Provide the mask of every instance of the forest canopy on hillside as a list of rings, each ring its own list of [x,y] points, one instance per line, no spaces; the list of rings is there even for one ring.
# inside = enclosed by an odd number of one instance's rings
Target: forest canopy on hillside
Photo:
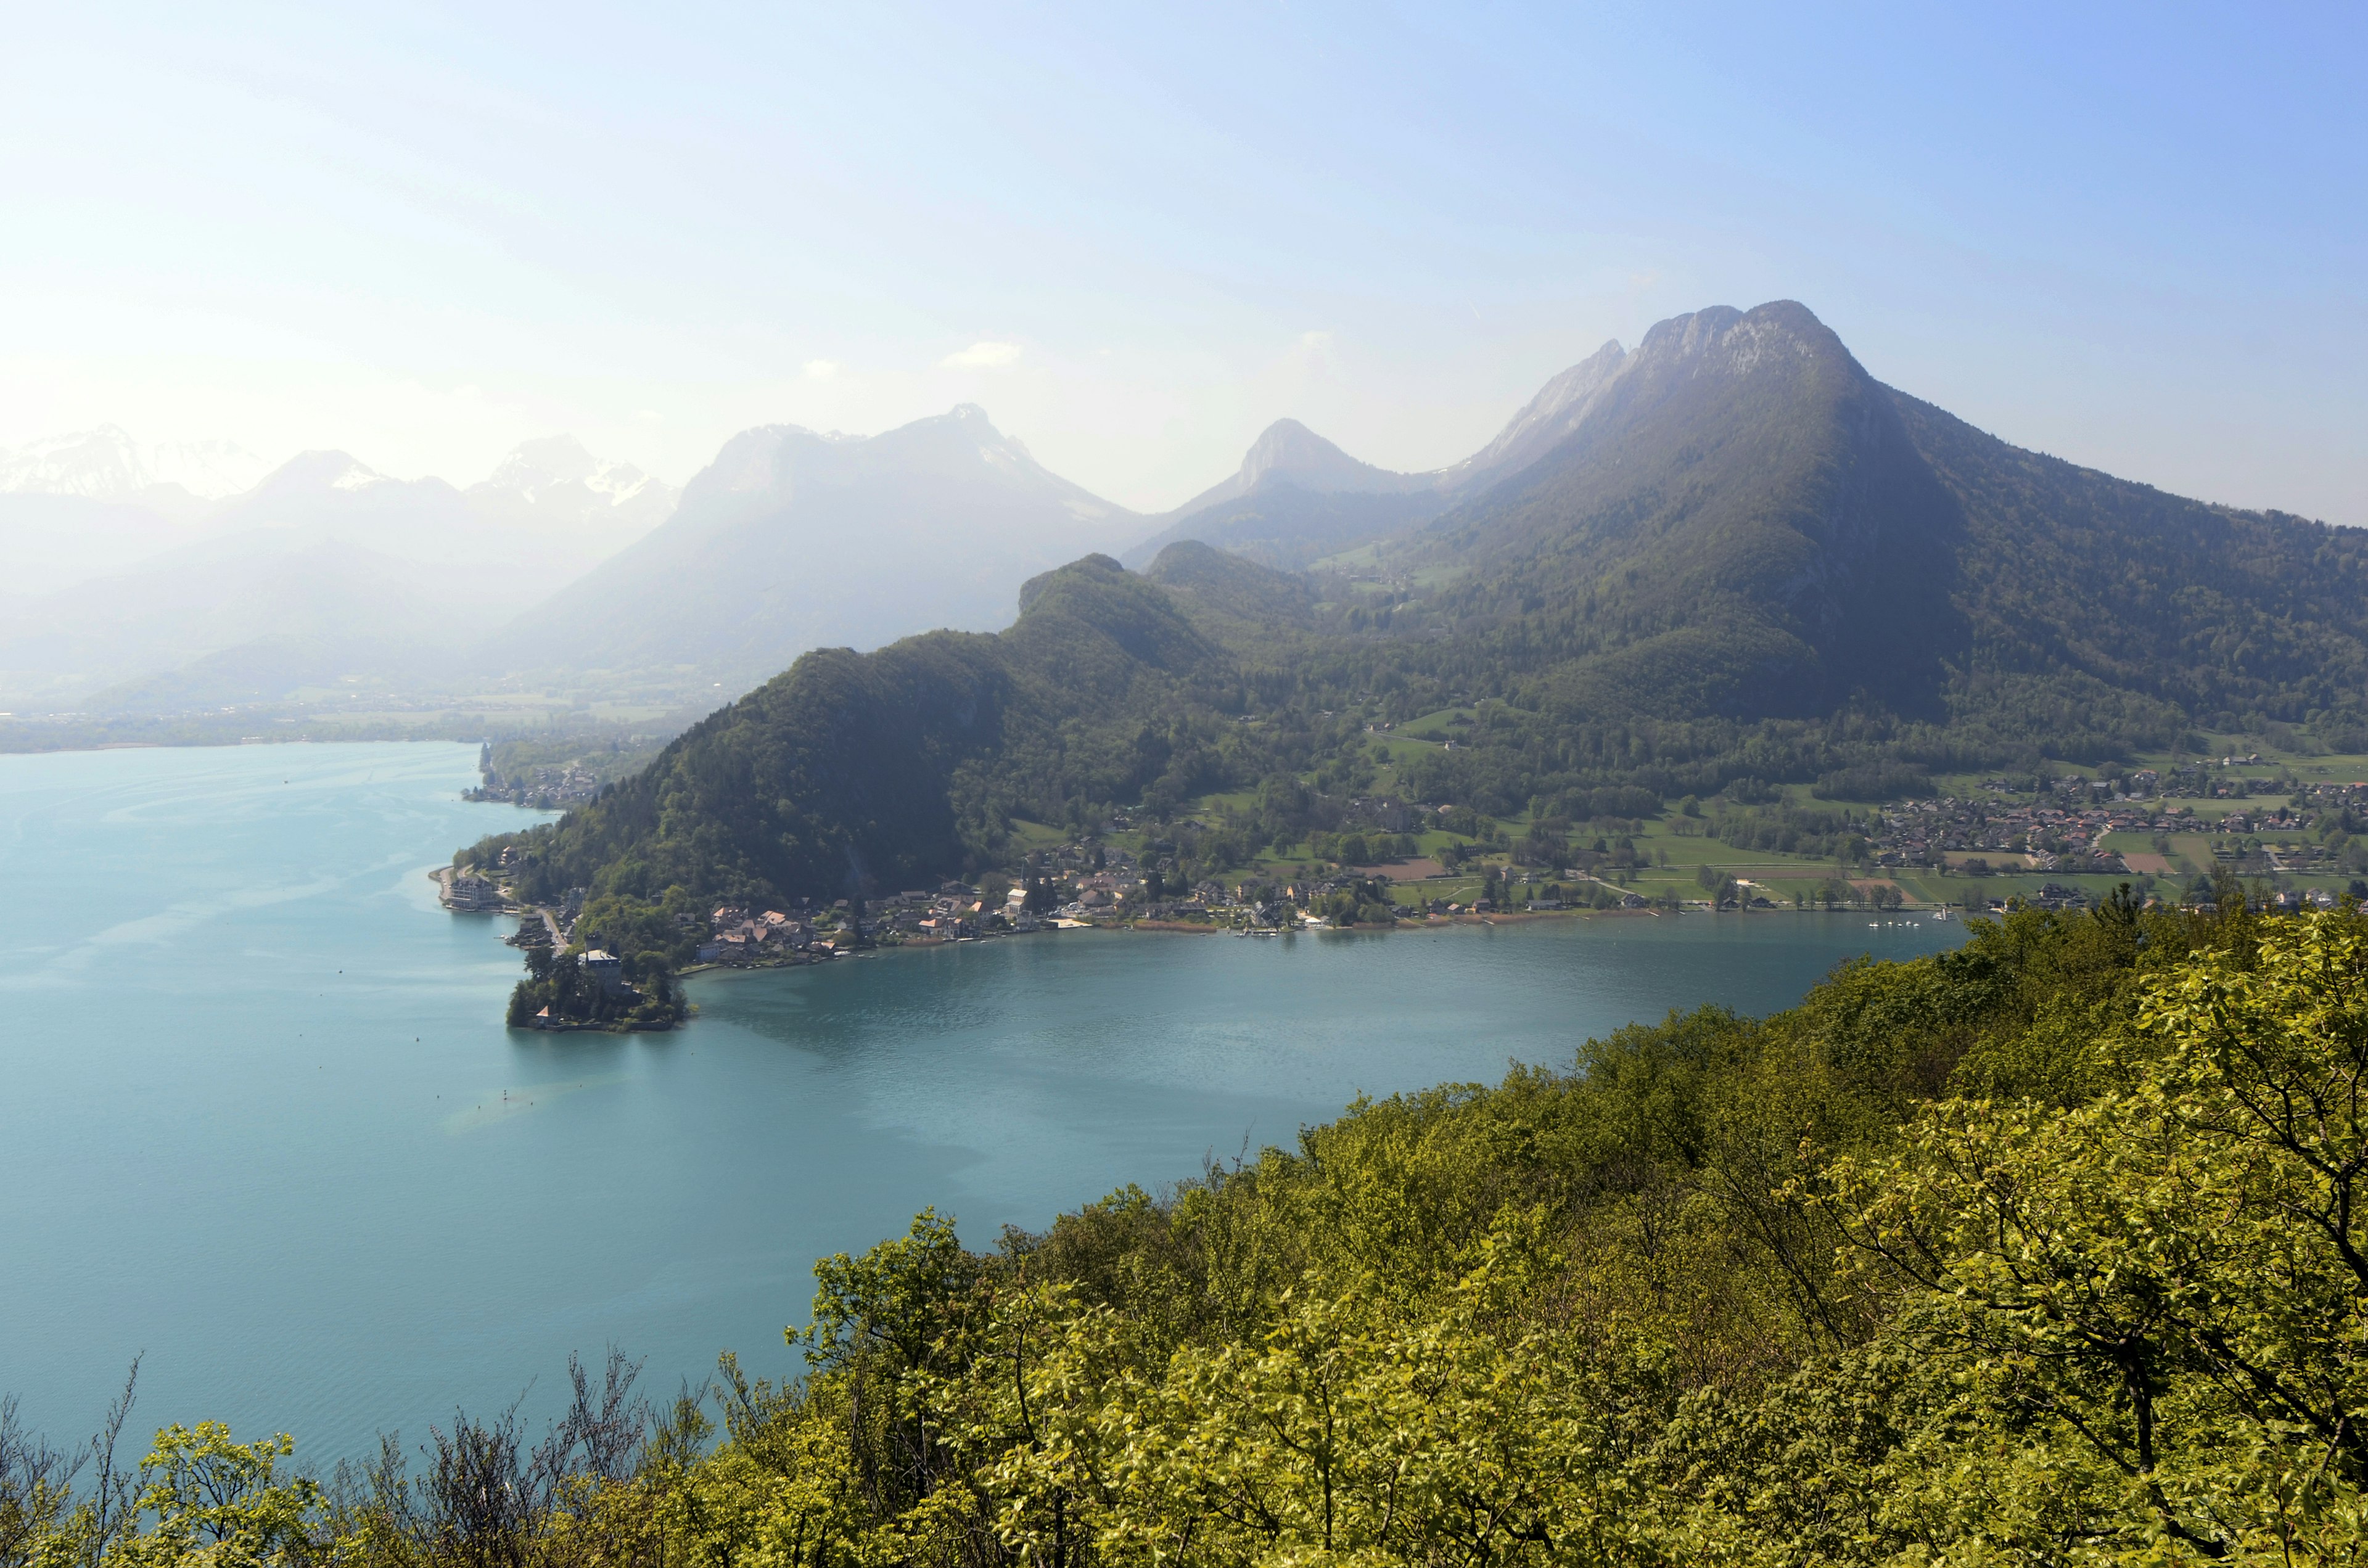
[[[864,1255],[824,1260],[809,1323],[789,1331],[810,1370],[788,1386],[749,1381],[727,1357],[719,1381],[655,1414],[633,1398],[629,1363],[577,1378],[572,1413],[538,1446],[512,1417],[470,1421],[320,1482],[294,1468],[288,1440],[172,1427],[144,1462],[83,1467],[10,1426],[0,1445],[0,1562],[960,1564],[2238,1562],[2353,1560],[2366,1539],[2367,1176],[2368,922],[2354,912],[2270,919],[2228,896],[2214,917],[2115,905],[1980,924],[1963,949],[1910,962],[1845,965],[1793,1010],[1755,1021],[1710,1006],[1583,1042],[1560,1065],[1351,1107],[1341,1120],[1155,1195],[1136,1187],[980,1252],[933,1212]]]

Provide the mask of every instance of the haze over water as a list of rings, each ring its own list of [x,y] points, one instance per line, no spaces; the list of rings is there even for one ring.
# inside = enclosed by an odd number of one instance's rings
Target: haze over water
[[[1500,1076],[1508,1060],[1565,1065],[1586,1036],[1706,1000],[1759,1012],[1787,1005],[1843,956],[1907,957],[1962,939],[1962,926],[1812,916],[1572,920],[1429,934],[1270,940],[1071,933],[691,982],[704,1016],[675,1036],[513,1035],[500,1022],[517,957],[496,940],[510,923],[442,913],[424,872],[483,833],[519,824],[524,813],[459,801],[475,775],[472,746],[363,744],[0,756],[0,1391],[20,1392],[28,1423],[68,1440],[89,1428],[134,1352],[146,1352],[134,1429],[215,1416],[249,1437],[284,1429],[324,1465],[398,1426],[415,1442],[458,1403],[488,1414],[534,1381],[529,1412],[543,1410],[572,1350],[645,1356],[650,1392],[703,1375],[727,1346],[756,1374],[794,1372],[780,1328],[806,1318],[814,1257],[898,1233],[924,1204],[956,1215],[973,1245],[1136,1181],[1150,1188],[1336,1115],[1351,1096]]]

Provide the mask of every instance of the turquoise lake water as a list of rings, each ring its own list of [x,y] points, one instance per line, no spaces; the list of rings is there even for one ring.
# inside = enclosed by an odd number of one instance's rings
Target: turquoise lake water
[[[694,978],[702,1017],[673,1036],[513,1035],[500,1015],[518,966],[504,920],[442,913],[424,872],[483,834],[533,819],[457,798],[475,779],[473,746],[359,744],[0,756],[0,1388],[56,1438],[86,1432],[135,1353],[144,1353],[135,1427],[220,1417],[245,1435],[287,1430],[319,1461],[371,1449],[382,1427],[419,1440],[455,1407],[544,1409],[572,1350],[646,1357],[648,1389],[664,1394],[732,1347],[753,1374],[794,1372],[781,1327],[806,1320],[814,1258],[900,1232],[924,1204],[954,1215],[974,1245],[1136,1180],[1150,1188],[1336,1115],[1351,1096],[1500,1076],[1509,1060],[1565,1065],[1586,1036],[1705,1000],[1760,1012],[1787,1005],[1845,956],[1907,957],[1962,940],[1961,925],[1785,915],[1552,921],[1416,935],[1235,938],[1077,932],[848,960],[824,969]]]

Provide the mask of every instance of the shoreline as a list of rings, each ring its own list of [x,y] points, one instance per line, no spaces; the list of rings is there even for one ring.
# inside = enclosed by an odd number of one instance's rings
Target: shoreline
[[[1954,906],[1934,906],[1883,913],[1812,909],[1794,910],[1715,911],[1695,907],[1679,911],[1621,909],[1601,910],[1513,911],[1501,914],[1440,915],[1391,925],[1310,926],[1302,924],[1259,928],[1173,921],[1086,923],[964,939],[924,938],[867,947],[825,959],[800,959],[746,964],[696,963],[676,971],[681,979],[696,974],[766,973],[832,966],[848,959],[885,957],[909,950],[928,951],[1000,941],[1018,937],[1049,935],[1057,930],[1079,930],[1106,934],[1248,936],[1256,932],[1271,937],[1351,935],[1426,934],[1462,928],[1499,926],[1564,919],[1583,921],[1658,919],[1673,914],[1721,917],[1779,915],[1851,918],[1860,914],[1873,915],[1868,925],[1963,925],[1964,916],[1933,919],[1934,909]]]
[[[1716,910],[1694,901],[1674,909],[1611,907],[1489,912],[1426,913],[1418,919],[1345,926],[1294,924],[1271,928],[1174,919],[1048,922],[1030,931],[1003,931],[965,938],[921,937],[814,954],[811,949],[757,963],[691,962],[674,971],[678,979],[715,973],[751,973],[826,967],[848,959],[877,957],[908,949],[932,949],[1070,930],[1200,936],[1357,934],[1425,933],[1471,926],[1488,927],[1560,919],[1659,919],[1668,915],[1869,915],[1871,926],[1894,922],[1918,924],[1960,923],[1970,917],[1950,904],[1918,905],[1888,912],[1821,909],[1814,907]],[[445,863],[425,872],[437,886],[439,907],[449,914],[507,916],[520,923],[541,919],[558,945],[554,915],[545,906],[518,904],[507,899],[498,907],[456,907],[450,900],[458,869]],[[621,1027],[594,1023],[553,1025],[524,1032],[668,1032],[691,1021],[689,1017],[662,1029],[655,1026]],[[516,947],[515,936],[502,939]]]

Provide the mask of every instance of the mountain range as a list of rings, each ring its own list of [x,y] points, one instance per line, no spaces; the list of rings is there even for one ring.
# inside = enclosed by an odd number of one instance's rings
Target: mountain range
[[[190,505],[226,498],[254,486],[269,470],[263,460],[231,442],[214,441],[142,445],[119,426],[102,426],[92,430],[38,441],[12,450],[0,449],[0,494],[42,494],[106,502],[144,501],[164,510],[186,510]]]
[[[1524,470],[1561,442],[1585,419],[1596,395],[1628,362],[1617,342],[1552,379],[1482,450],[1447,468],[1417,473],[1391,472],[1355,459],[1295,420],[1279,420],[1258,437],[1236,472],[1156,520],[1166,525],[1121,557],[1131,567],[1145,566],[1169,543],[1189,538],[1281,568],[1296,568],[1424,522],[1504,477]]]
[[[0,455],[0,547],[12,560],[15,597],[0,631],[0,696],[111,710],[282,700],[292,691],[362,674],[375,684],[446,677],[452,650],[514,614],[520,581],[555,586],[588,569],[670,515],[677,492],[626,465],[599,462],[569,437],[529,442],[510,452],[488,480],[461,490],[439,479],[394,480],[338,451],[306,452],[244,484],[255,464],[229,447],[143,449],[109,428]],[[213,463],[202,471],[185,455],[193,449]]]
[[[1236,571],[1224,596],[1173,590],[1244,679],[1362,702],[1387,687],[1434,700],[1493,690],[1557,733],[1645,722],[1659,727],[1619,765],[1578,752],[1536,778],[1716,772],[1736,725],[1852,722],[1947,738],[1934,746],[2097,750],[2249,716],[2347,722],[2363,708],[2362,535],[2277,515],[2203,505],[2013,448],[1873,379],[1805,307],[1782,301],[1748,312],[1714,308],[1658,324],[1632,350],[1611,343],[1549,381],[1479,452],[1445,469],[1403,473],[1358,460],[1293,420],[1269,426],[1234,473],[1165,516],[1139,517],[1059,478],[971,405],[866,438],[772,426],[739,434],[679,494],[560,438],[520,448],[482,485],[389,480],[343,453],[305,453],[240,493],[141,526],[182,528],[179,543],[133,568],[14,601],[0,636],[0,692],[158,711],[282,699],[308,688],[671,683],[678,699],[755,684],[815,647],[874,648],[933,627],[984,633],[1007,623],[1019,584],[1087,553],[1148,570],[1187,540],[1266,572],[1254,587]],[[15,504],[138,509],[167,465],[113,436],[7,461],[74,494],[0,495],[0,535]],[[105,543],[108,511],[89,510],[85,538]],[[1202,554],[1201,589],[1227,573]],[[1762,771],[1805,765],[1785,751]]]
[[[1052,473],[970,405],[867,438],[775,425],[742,432],[682,491],[592,455],[564,436],[521,445],[483,483],[461,490],[438,479],[393,480],[339,450],[302,453],[244,490],[209,501],[151,479],[139,449],[113,431],[10,456],[13,492],[0,494],[0,541],[22,564],[0,633],[0,698],[116,712],[162,712],[286,700],[323,687],[461,691],[518,679],[567,686],[652,680],[680,692],[746,688],[816,645],[876,646],[934,626],[989,631],[1005,623],[1016,584],[1085,551],[1123,548],[1145,521]]]
[[[1278,421],[1253,444],[1239,471],[1167,515],[1141,517],[1051,473],[973,405],[865,438],[776,425],[742,432],[681,493],[560,437],[520,446],[478,485],[391,479],[342,451],[306,452],[273,470],[229,444],[144,448],[113,426],[0,454],[0,541],[17,566],[0,603],[0,700],[118,712],[167,712],[290,700],[341,688],[451,692],[505,683],[700,693],[747,687],[815,646],[872,647],[934,627],[988,631],[1005,623],[1016,583],[1089,551],[1113,553],[1140,567],[1174,539],[1197,538],[1268,564],[1295,568],[1425,523],[1550,449],[1622,358],[1616,345],[1552,381],[1483,451],[1446,470],[1408,475],[1360,461],[1293,420]]]
[[[1253,444],[1239,471],[1167,515],[1144,518],[1051,473],[973,405],[866,438],[768,426],[736,435],[681,492],[558,437],[520,446],[478,485],[392,479],[341,450],[306,452],[274,469],[228,443],[143,448],[114,426],[0,453],[0,542],[17,567],[0,601],[0,701],[158,712],[289,700],[324,688],[460,690],[504,682],[744,689],[817,645],[876,646],[934,627],[989,631],[1006,622],[1014,585],[1083,552],[1110,552],[1140,567],[1174,539],[1198,538],[1269,564],[1295,568],[1429,520],[1549,449],[1620,356],[1616,345],[1551,381],[1486,449],[1450,469],[1408,475],[1360,461],[1294,420],[1278,421]]]
[[[1713,308],[1656,324],[1632,352],[1611,345],[1554,381],[1474,460],[1425,476],[1372,469],[1294,426],[1269,430],[1242,471],[1154,535],[1144,572],[1095,554],[1023,588],[1018,623],[998,637],[929,634],[868,655],[815,653],[690,731],[637,778],[532,841],[536,877],[626,899],[847,895],[878,873],[905,879],[998,863],[1013,819],[1050,821],[1124,803],[1191,835],[1218,830],[1185,804],[1213,790],[1258,802],[1219,810],[1229,854],[1299,832],[1309,799],[1370,783],[1369,729],[1455,710],[1471,723],[1463,742],[1398,757],[1396,788],[1430,803],[1580,816],[1605,788],[1662,797],[1840,774],[2093,762],[2172,744],[2195,727],[2307,726],[2343,744],[2368,744],[2368,532],[2189,500],[2010,446],[1876,381],[1804,306],[1780,301],[1750,311]],[[1246,536],[1244,503],[1289,492],[1424,506],[1409,518],[1351,509],[1272,513]],[[1311,575],[1278,570],[1259,558],[1338,550],[1353,538],[1356,558]]]

